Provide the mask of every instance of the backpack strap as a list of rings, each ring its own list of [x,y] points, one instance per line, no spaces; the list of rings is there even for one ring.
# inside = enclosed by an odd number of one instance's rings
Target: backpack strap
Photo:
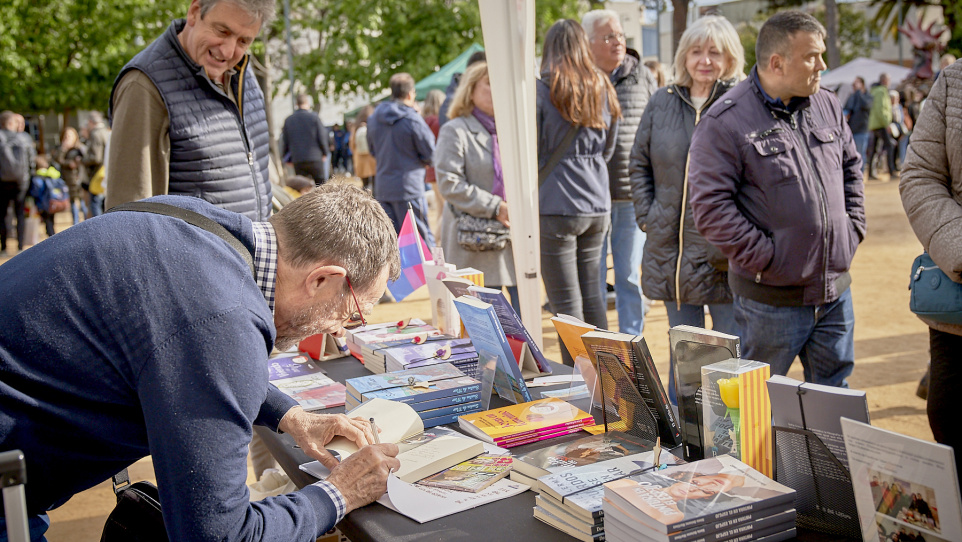
[[[248,265],[252,275],[256,276],[253,258],[253,252],[241,243],[238,239],[219,223],[205,216],[190,210],[164,203],[141,201],[136,201],[119,205],[112,208],[106,212],[129,211],[150,213],[178,218],[194,226],[215,234],[227,243],[238,252]]]
[[[571,146],[581,126],[574,124],[570,124],[564,138],[559,146],[555,148],[548,160],[543,168],[539,169],[539,187],[542,185],[560,161],[564,154]]]

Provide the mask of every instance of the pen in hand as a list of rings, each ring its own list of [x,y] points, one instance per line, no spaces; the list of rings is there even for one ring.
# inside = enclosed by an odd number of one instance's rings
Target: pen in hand
[[[378,432],[379,432],[377,426],[373,417],[370,417],[369,421],[372,432],[374,436],[374,444],[381,444]]]

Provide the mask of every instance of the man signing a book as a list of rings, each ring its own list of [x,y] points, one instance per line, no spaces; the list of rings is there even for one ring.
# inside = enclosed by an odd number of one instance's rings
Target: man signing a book
[[[186,196],[160,196],[143,201],[193,212],[191,224],[181,217],[122,209],[81,223],[22,253],[0,267],[0,417],[0,450],[22,449],[30,476],[26,492],[32,539],[41,541],[49,523],[46,512],[148,455],[152,456],[166,531],[171,541],[262,540],[312,541],[333,527],[348,512],[383,495],[388,472],[399,468],[396,444],[376,444],[369,424],[340,415],[310,414],[268,382],[268,356],[274,347],[285,350],[311,334],[343,334],[343,326],[371,308],[400,267],[394,226],[376,201],[357,187],[327,184],[306,194],[263,223]],[[330,478],[290,494],[250,503],[247,485],[247,451],[254,423],[288,433],[305,452],[331,469]],[[338,434],[362,448],[340,464],[323,447]]]

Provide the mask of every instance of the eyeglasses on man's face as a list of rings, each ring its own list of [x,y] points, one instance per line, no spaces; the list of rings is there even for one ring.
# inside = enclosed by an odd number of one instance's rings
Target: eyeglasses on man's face
[[[366,321],[364,318],[359,302],[352,285],[350,278],[345,275],[345,278],[349,287],[355,306],[356,310],[342,327],[345,329],[352,329],[366,325]]]
[[[610,44],[614,42],[625,43],[626,39],[625,33],[621,32],[613,32],[599,38],[606,44]]]

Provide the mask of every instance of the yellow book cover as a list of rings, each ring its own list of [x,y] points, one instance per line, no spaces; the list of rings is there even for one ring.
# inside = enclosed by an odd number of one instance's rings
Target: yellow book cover
[[[702,386],[706,456],[730,454],[767,476],[773,476],[772,454],[771,406],[766,382],[770,376],[770,365],[760,362],[733,358],[702,367],[703,382]]]
[[[540,400],[503,407],[466,415],[459,418],[459,426],[470,434],[489,442],[498,442],[540,433],[550,433],[594,424],[593,417],[567,402],[554,398],[547,398]]]
[[[581,337],[586,333],[597,330],[595,327],[577,319],[566,315],[561,314],[550,318],[558,334],[573,360],[580,356],[591,359]]]

